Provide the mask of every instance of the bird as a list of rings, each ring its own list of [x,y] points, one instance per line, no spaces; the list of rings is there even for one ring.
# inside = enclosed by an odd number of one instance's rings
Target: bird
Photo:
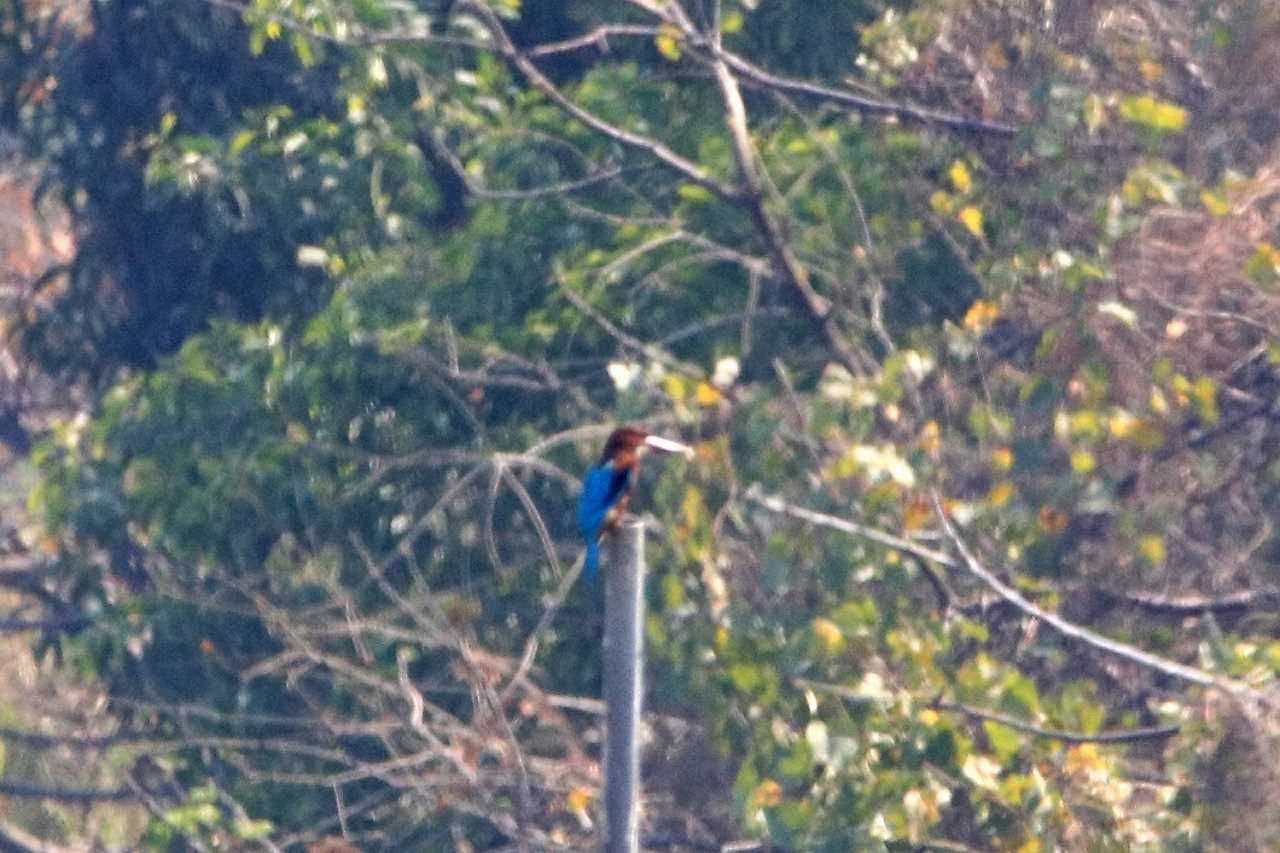
[[[608,438],[599,461],[587,471],[577,508],[577,526],[586,543],[583,573],[588,580],[594,578],[599,568],[600,542],[603,535],[617,528],[628,505],[640,458],[650,450],[692,456],[693,449],[679,442],[653,435],[635,427],[626,426],[613,430]]]

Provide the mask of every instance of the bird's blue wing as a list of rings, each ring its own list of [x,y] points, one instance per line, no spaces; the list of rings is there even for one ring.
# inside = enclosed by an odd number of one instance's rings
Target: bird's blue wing
[[[587,474],[586,479],[582,481],[582,493],[578,498],[578,532],[589,538],[600,530],[600,525],[604,523],[604,514],[609,511],[609,490],[613,482],[613,471],[601,465],[595,465]]]
[[[577,509],[577,523],[579,531],[588,544],[584,573],[589,579],[594,575],[598,565],[599,553],[599,537],[609,511],[626,490],[630,479],[630,469],[615,471],[610,465],[598,465],[591,468],[586,476]]]
[[[605,465],[596,465],[589,470],[585,479],[577,510],[577,523],[579,531],[584,537],[591,538],[598,535],[609,510],[617,501],[626,489],[629,481],[630,470],[614,471],[612,467]]]

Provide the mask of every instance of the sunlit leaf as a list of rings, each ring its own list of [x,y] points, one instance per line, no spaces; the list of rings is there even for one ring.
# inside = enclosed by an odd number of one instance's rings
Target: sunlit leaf
[[[1073,453],[1070,460],[1071,466],[1074,471],[1079,474],[1087,474],[1093,471],[1097,466],[1097,462],[1093,454],[1086,450],[1080,450]]]
[[[1167,132],[1180,131],[1185,127],[1188,115],[1186,110],[1178,105],[1157,100],[1149,95],[1122,97],[1119,107],[1120,114],[1129,121],[1158,131]]]
[[[986,300],[977,300],[970,305],[963,319],[963,324],[966,328],[976,332],[985,331],[1000,315],[1000,308],[996,303]]]
[[[674,62],[679,60],[682,54],[681,37],[680,31],[670,24],[663,24],[654,40],[655,46],[660,54],[668,60]]]
[[[975,237],[983,237],[983,216],[981,211],[977,207],[971,206],[966,206],[956,215],[959,220]]]
[[[1200,199],[1204,207],[1212,214],[1216,217],[1222,217],[1228,215],[1231,211],[1231,205],[1223,196],[1214,191],[1205,189],[1200,195]]]
[[[1006,761],[1018,752],[1021,747],[1021,738],[1015,730],[998,722],[987,720],[983,722],[983,727],[998,759],[1002,762]]]
[[[697,405],[705,407],[715,406],[723,401],[724,397],[718,389],[709,383],[705,382],[699,382],[696,387],[695,392],[694,399]]]
[[[779,783],[771,779],[765,779],[758,785],[753,794],[752,798],[756,806],[765,808],[777,806],[783,799],[783,790]]]
[[[818,617],[813,620],[812,629],[815,635],[821,642],[823,647],[827,654],[832,655],[837,654],[844,646],[845,640],[844,635],[838,625],[826,618]]]

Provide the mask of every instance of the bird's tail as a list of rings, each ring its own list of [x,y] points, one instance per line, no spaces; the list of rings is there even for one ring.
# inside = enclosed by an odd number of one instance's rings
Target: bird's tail
[[[584,560],[583,575],[588,581],[593,580],[599,568],[600,550],[600,542],[594,538],[587,542],[586,555]]]

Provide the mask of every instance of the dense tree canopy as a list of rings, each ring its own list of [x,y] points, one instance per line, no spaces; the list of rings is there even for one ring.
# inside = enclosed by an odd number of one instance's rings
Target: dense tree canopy
[[[0,130],[73,223],[71,258],[29,277],[12,353],[83,404],[52,423],[31,416],[34,524],[17,531],[23,572],[4,584],[44,610],[37,647],[49,670],[101,690],[113,722],[94,748],[108,750],[119,788],[78,793],[145,809],[144,846],[354,849],[593,849],[600,843],[600,586],[572,582],[581,554],[571,515],[580,475],[616,422],[637,422],[695,443],[696,458],[646,468],[635,505],[652,516],[644,836],[656,846],[701,850],[748,838],[780,850],[1272,849],[1280,839],[1276,677],[1280,669],[1277,394],[1280,390],[1280,126],[1275,123],[1280,16],[1265,3],[984,0],[570,0],[93,0],[82,6],[3,0],[0,16]]]

